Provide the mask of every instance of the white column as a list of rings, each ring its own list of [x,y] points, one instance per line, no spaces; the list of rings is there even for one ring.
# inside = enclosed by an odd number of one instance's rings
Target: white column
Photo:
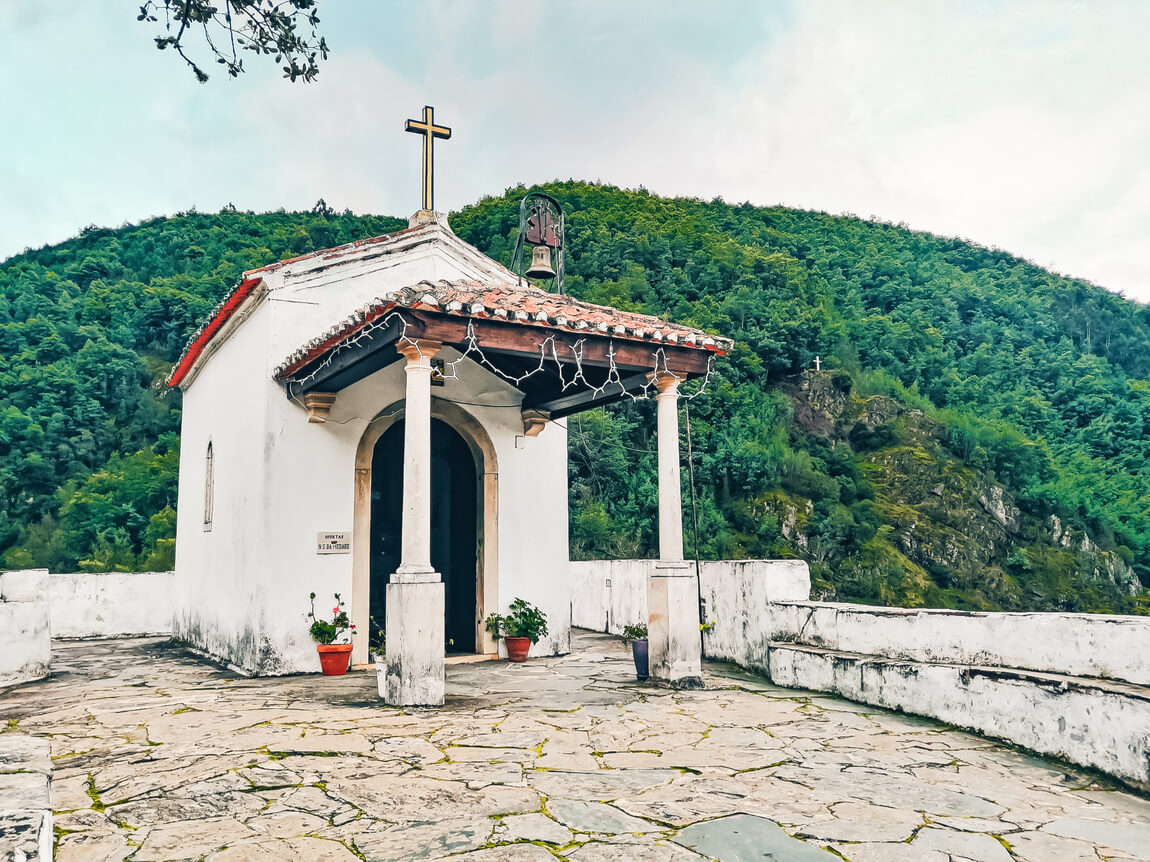
[[[379,681],[380,695],[391,705],[442,705],[444,698],[444,656],[445,594],[441,576],[430,565],[431,478],[430,473],[431,447],[431,359],[441,346],[437,341],[402,342],[398,349],[406,359],[406,381],[401,561],[398,570],[390,576],[387,591],[385,634],[386,647],[385,674]]]
[[[650,672],[653,677],[683,688],[702,688],[700,629],[697,577],[693,567],[684,562],[679,441],[677,404],[679,378],[666,371],[651,376],[657,391],[657,431],[659,510],[659,558],[648,577],[649,639]]]
[[[673,562],[684,560],[683,544],[679,434],[677,405],[679,379],[665,372],[653,380],[657,390],[657,450],[658,454],[659,542],[659,557],[661,561]]]
[[[431,572],[430,558],[431,484],[430,468],[431,446],[431,360],[441,347],[440,343],[425,341],[403,342],[398,349],[406,358],[406,376],[403,493],[400,573]]]

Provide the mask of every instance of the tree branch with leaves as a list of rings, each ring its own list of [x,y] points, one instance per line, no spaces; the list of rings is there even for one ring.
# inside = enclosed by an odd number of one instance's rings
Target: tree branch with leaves
[[[139,8],[138,21],[162,25],[162,32],[154,38],[159,50],[173,49],[188,65],[199,82],[204,83],[210,78],[201,63],[191,56],[192,44],[201,40],[213,62],[223,66],[232,78],[244,72],[244,51],[261,56],[274,55],[275,63],[283,63],[284,78],[311,82],[318,76],[320,61],[327,59],[329,49],[324,37],[318,33],[319,20],[314,0],[221,0],[147,0]]]

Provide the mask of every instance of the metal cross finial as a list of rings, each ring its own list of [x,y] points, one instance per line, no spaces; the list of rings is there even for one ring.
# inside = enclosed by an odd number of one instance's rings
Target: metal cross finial
[[[815,365],[816,371],[821,371],[821,359],[818,355],[815,358]]]
[[[433,173],[434,169],[433,154],[433,138],[449,139],[451,135],[451,128],[435,125],[433,115],[434,109],[430,106],[424,106],[422,121],[407,119],[405,123],[405,131],[421,134],[425,138],[423,150],[423,210],[434,211],[434,192]]]

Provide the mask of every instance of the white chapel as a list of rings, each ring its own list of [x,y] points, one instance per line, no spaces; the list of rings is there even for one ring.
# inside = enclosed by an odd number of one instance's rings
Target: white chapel
[[[570,638],[566,416],[622,398],[650,394],[658,399],[659,563],[649,582],[651,671],[654,677],[688,685],[700,675],[697,592],[694,567],[683,563],[677,406],[679,383],[703,375],[730,343],[702,331],[544,291],[458,238],[431,202],[429,153],[425,153],[425,204],[405,230],[250,270],[189,344],[167,382],[183,391],[174,631],[186,643],[248,674],[266,675],[316,671],[320,665],[304,617],[313,591],[321,609],[335,592],[343,595],[356,628],[352,664],[366,663],[371,633],[385,629],[388,703],[433,705],[443,702],[445,657],[450,653],[494,654],[498,646],[483,624],[520,596],[546,612],[551,633],[531,649],[534,656],[566,653]]]

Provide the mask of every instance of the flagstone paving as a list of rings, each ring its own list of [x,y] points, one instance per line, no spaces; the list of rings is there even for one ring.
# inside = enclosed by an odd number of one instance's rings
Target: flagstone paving
[[[448,701],[442,709],[397,709],[380,705],[370,673],[243,680],[158,639],[55,643],[51,678],[0,693],[0,728],[51,740],[58,862],[209,860],[213,862],[338,862],[456,858],[474,862],[757,860],[883,862],[1062,862],[1150,859],[1150,801],[1084,773],[1029,756],[946,726],[818,695],[781,689],[724,664],[705,665],[705,691],[678,692],[635,681],[629,657],[614,639],[578,632],[572,655],[515,665],[497,662],[448,667]]]

